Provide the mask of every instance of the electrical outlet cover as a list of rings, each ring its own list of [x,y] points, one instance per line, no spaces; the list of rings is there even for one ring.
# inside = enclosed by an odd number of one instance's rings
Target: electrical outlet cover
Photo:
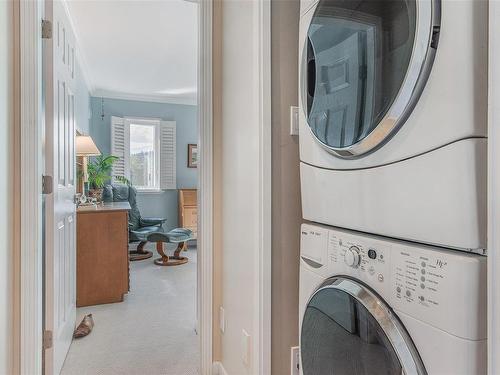
[[[221,333],[225,333],[225,328],[226,324],[225,319],[225,309],[221,306],[220,305],[219,312],[219,326]]]
[[[295,347],[291,347],[291,369],[290,374],[293,375],[300,375],[300,354],[299,347],[297,346]]]
[[[249,334],[243,328],[242,333],[242,360],[244,364],[247,368],[250,364],[250,345],[251,338]]]
[[[299,115],[299,107],[295,106],[291,106],[290,109],[290,135],[299,135],[299,118],[298,113]]]

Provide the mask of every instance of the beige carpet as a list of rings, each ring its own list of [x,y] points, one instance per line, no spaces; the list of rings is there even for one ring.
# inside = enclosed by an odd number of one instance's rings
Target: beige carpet
[[[77,309],[77,322],[86,314],[92,312],[95,324],[93,332],[87,337],[73,341],[62,371],[62,375],[112,375],[116,374],[177,375],[199,374],[199,341],[195,331],[196,317],[196,251],[191,244],[187,254],[190,260],[187,264],[174,267],[161,267],[153,264],[154,257],[143,261],[131,262],[131,280],[130,291],[123,303],[94,306]]]

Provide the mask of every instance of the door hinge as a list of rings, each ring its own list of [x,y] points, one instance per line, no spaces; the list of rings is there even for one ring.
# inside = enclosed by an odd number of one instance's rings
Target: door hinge
[[[53,331],[49,330],[45,330],[43,334],[43,349],[48,349],[52,348],[53,344]]]
[[[51,194],[53,191],[53,180],[52,176],[47,175],[43,175],[42,178],[42,193],[45,194]]]
[[[45,39],[52,39],[52,22],[48,20],[42,20],[42,38]]]

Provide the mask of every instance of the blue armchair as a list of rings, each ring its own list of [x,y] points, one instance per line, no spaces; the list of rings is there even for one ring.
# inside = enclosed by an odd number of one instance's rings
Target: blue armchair
[[[122,184],[111,184],[104,187],[103,196],[103,202],[113,202],[128,201],[131,207],[129,214],[129,242],[139,242],[136,250],[129,251],[129,259],[133,261],[146,259],[152,257],[152,252],[143,249],[147,242],[147,238],[151,233],[164,232],[163,225],[167,220],[164,218],[144,218],[142,217],[138,208],[136,197],[137,191],[135,187]]]

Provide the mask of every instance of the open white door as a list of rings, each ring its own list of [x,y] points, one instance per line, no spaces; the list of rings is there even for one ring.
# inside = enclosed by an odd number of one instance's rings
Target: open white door
[[[75,188],[75,150],[74,141],[75,135],[74,104],[75,59],[75,38],[61,1],[45,0],[45,19],[52,21],[53,37],[44,41],[44,72],[46,121],[45,148],[45,174],[53,177],[53,192],[46,197],[45,216],[45,329],[52,332],[52,346],[45,349],[45,375],[59,374],[70,346],[76,317],[76,256],[75,229],[76,211],[74,202]]]

